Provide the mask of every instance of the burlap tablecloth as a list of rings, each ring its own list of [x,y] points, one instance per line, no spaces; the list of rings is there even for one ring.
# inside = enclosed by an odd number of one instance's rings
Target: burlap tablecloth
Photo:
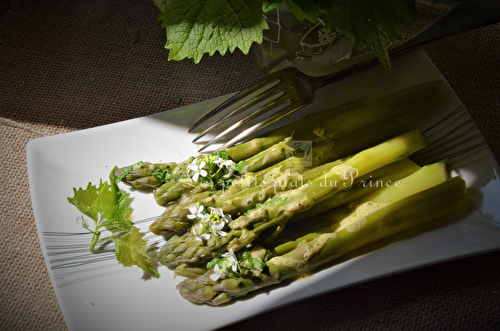
[[[26,166],[25,147],[28,141],[35,138],[77,130],[156,113],[240,90],[261,76],[252,58],[238,52],[222,57],[204,58],[198,66],[189,61],[167,62],[164,33],[156,19],[158,12],[150,1],[112,1],[108,0],[40,1],[17,0],[0,28],[0,105],[1,195],[0,211],[1,299],[1,330],[65,330],[66,326],[51,284],[39,244],[30,200]],[[500,252],[492,252],[392,276],[320,296],[232,325],[229,329],[297,330],[385,330],[389,329],[424,330],[448,329],[459,330],[500,330]],[[441,41],[425,47],[427,53],[455,90],[478,125],[496,158],[500,161],[500,141],[498,137],[500,122],[500,26],[498,25]],[[447,11],[447,7],[419,3],[419,14],[414,26],[407,31],[423,26]],[[127,27],[138,28],[139,41],[132,44]]]

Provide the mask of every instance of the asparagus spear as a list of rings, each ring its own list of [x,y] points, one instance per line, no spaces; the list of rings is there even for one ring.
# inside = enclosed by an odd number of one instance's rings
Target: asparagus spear
[[[114,173],[115,177],[126,182],[133,187],[138,188],[155,188],[160,186],[165,181],[161,178],[176,171],[178,173],[182,172],[183,165],[172,162],[170,163],[158,163],[142,162],[142,161],[130,166],[117,169]]]
[[[340,171],[335,168],[350,170],[343,170],[342,178],[330,177],[325,174],[321,181],[317,178],[305,187],[300,188],[307,196],[313,200],[315,205],[327,198],[334,196],[348,188],[352,188],[355,177],[362,176],[378,169],[395,161],[403,159],[414,152],[426,146],[427,142],[425,138],[420,131],[416,130],[390,140],[379,145],[361,152],[346,160],[340,165],[334,166],[331,170]],[[278,221],[279,217],[269,214],[264,217],[260,216],[249,220],[241,217],[234,222],[230,224],[231,228],[239,228],[241,223],[247,226],[252,223],[258,235],[263,231],[278,225],[274,232],[269,235],[272,240],[283,230],[284,224],[290,217],[282,221]],[[234,239],[229,245],[229,249],[238,250],[250,243],[248,236],[243,236],[244,240]],[[269,222],[266,220],[276,218],[276,220]],[[288,194],[288,192],[282,192],[281,195]],[[261,225],[263,217],[265,225]],[[300,212],[310,208],[303,208]],[[301,214],[297,211],[296,216]]]
[[[310,182],[296,189],[279,193],[274,196],[273,203],[266,205],[238,218],[229,224],[231,230],[223,236],[211,235],[206,242],[198,239],[196,232],[200,228],[194,227],[195,233],[189,232],[180,237],[175,236],[168,240],[160,252],[160,263],[167,265],[173,265],[183,263],[194,263],[211,256],[216,256],[223,250],[231,249],[236,251],[248,245],[265,230],[272,227],[277,227],[279,232],[284,226],[285,222],[295,214],[308,209],[324,197],[332,192],[338,192],[347,188],[352,185],[353,178],[368,173],[395,161],[405,158],[414,152],[426,146],[427,142],[421,131],[415,130],[368,149],[359,153],[348,159],[343,163],[333,167],[322,176],[317,177]]]
[[[415,85],[398,91],[374,101],[367,103],[365,98],[359,99],[319,112],[310,114],[301,119],[284,126],[270,133],[272,135],[287,137],[294,131],[294,139],[309,140],[313,140],[320,136],[324,137],[337,138],[356,132],[361,129],[380,122],[390,120],[404,120],[408,115],[413,119],[424,117],[431,110],[437,99],[441,87],[443,83],[441,80],[437,80]],[[409,120],[412,125],[415,121]]]
[[[465,191],[465,181],[459,177],[454,177],[438,185],[388,204],[376,209],[372,212],[361,217],[357,214],[359,210],[340,221],[338,227],[332,234],[324,233],[319,236],[329,237],[316,252],[307,254],[307,260],[308,268],[314,268],[341,256],[347,252],[364,246],[368,244],[418,225],[437,219],[457,209],[463,202]],[[272,275],[279,280],[295,276],[301,267],[290,268],[279,263],[296,259],[306,246],[311,247],[321,240],[318,235],[318,239],[309,240],[304,247],[297,246],[294,250],[270,260],[268,264]],[[339,213],[332,213],[333,222],[338,221],[334,218]]]
[[[200,277],[194,274],[195,278],[182,281],[177,287],[181,295],[186,299],[195,303],[207,303],[213,305],[219,305],[227,302],[234,298],[245,295],[249,292],[278,283],[285,279],[292,278],[335,260],[346,253],[395,234],[427,222],[436,220],[458,209],[465,199],[465,182],[459,177],[454,177],[435,186],[394,201],[390,197],[387,203],[379,203],[379,207],[362,215],[348,214],[343,218],[338,219],[339,213],[330,216],[335,229],[331,232],[313,233],[300,239],[300,244],[292,244],[293,248],[282,255],[278,254],[270,259],[266,264],[267,269],[262,273],[245,277],[228,268],[221,271],[219,268],[208,271]],[[343,220],[345,224],[338,226]],[[198,274],[202,272],[199,268]]]

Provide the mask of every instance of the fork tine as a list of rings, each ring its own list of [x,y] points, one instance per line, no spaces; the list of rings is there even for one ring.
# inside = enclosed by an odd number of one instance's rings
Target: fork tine
[[[278,80],[279,82],[279,78],[274,77],[270,76],[272,77],[267,77],[259,81],[251,87],[247,88],[233,96],[215,108],[195,123],[187,132],[191,133],[197,128],[207,121],[209,119],[217,114],[223,110],[226,109],[249,95],[255,92],[261,88],[274,82]]]
[[[278,84],[266,90],[257,95],[247,102],[237,107],[233,110],[218,120],[192,140],[193,143],[197,141],[208,133],[214,130],[228,121],[232,117],[245,111],[249,109],[260,102],[261,102],[285,90],[287,87],[282,87]]]
[[[203,150],[217,142],[225,136],[232,132],[239,127],[245,124],[259,116],[267,112],[272,109],[284,104],[290,100],[290,96],[286,92],[284,94],[277,98],[272,101],[265,106],[261,108],[249,115],[240,120],[219,134],[199,149],[199,152],[203,151]]]
[[[253,134],[282,119],[283,118],[288,116],[298,110],[311,103],[312,100],[308,102],[296,105],[291,104],[271,116],[265,120],[256,124],[245,130],[227,142],[216,150],[219,151],[232,146]],[[202,147],[204,150],[205,146]]]

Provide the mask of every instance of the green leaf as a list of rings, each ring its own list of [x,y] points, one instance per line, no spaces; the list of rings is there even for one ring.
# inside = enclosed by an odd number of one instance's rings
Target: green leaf
[[[318,3],[305,0],[284,0],[288,11],[294,14],[296,18],[300,21],[307,20],[313,23],[317,22],[318,18],[323,12]]]
[[[415,13],[412,7],[408,5],[407,1],[401,0],[378,0],[362,1],[352,1],[350,10],[351,22],[351,32],[355,42],[355,47],[361,51],[373,51],[386,68],[390,68],[390,61],[388,52],[388,48],[391,42],[398,39],[401,39],[400,24],[410,22]]]
[[[149,260],[150,258],[147,254],[148,249],[147,244],[147,240],[143,239],[144,233],[140,233],[138,228],[133,227],[129,232],[122,236],[117,238],[112,238],[115,245],[115,254],[119,262],[126,267],[130,267],[136,265],[147,271],[157,278],[160,276],[155,269],[150,265]]]
[[[262,8],[264,13],[267,13],[272,10],[279,6],[283,1],[284,0],[263,0],[263,6]]]
[[[102,211],[102,219],[107,219],[107,224],[122,230],[128,230],[132,228],[132,224],[126,217],[131,209],[127,201],[129,194],[124,192],[119,189],[115,181],[115,177],[112,175],[111,185],[101,180],[98,188],[89,182],[86,189],[79,188],[78,190],[74,188],[74,197],[67,200],[76,207],[82,213],[97,222],[98,218],[98,213]]]
[[[288,10],[294,14],[299,20],[308,20],[314,23],[321,17],[324,21],[327,28],[331,30],[339,29],[346,35],[354,38],[354,43],[357,50],[362,51],[373,51],[386,68],[390,68],[390,61],[388,53],[388,47],[393,41],[401,38],[400,25],[411,21],[416,12],[415,1],[411,0],[320,0],[312,2],[305,0],[285,0]]]
[[[89,183],[85,189],[79,188],[78,190],[74,187],[74,197],[67,200],[81,212],[94,220],[96,227],[92,241],[94,246],[100,234],[98,228],[99,213],[103,213],[101,219],[107,219],[101,226],[104,226],[113,234],[109,237],[100,240],[113,240],[115,245],[115,253],[118,261],[125,266],[137,265],[143,269],[148,271],[156,277],[160,277],[148,262],[150,257],[146,254],[147,250],[147,240],[142,238],[144,234],[140,233],[138,228],[135,228],[127,216],[131,209],[128,200],[129,194],[121,190],[118,186],[119,179],[115,177],[113,173],[117,168],[116,166],[111,172],[109,176],[109,183],[100,181],[99,187]]]
[[[169,51],[169,60],[181,60],[185,58],[193,59],[195,63],[199,63],[204,54],[214,55],[216,51],[224,56],[228,50],[232,52],[238,47],[244,54],[248,53],[253,42],[261,43],[263,39],[263,30],[269,28],[263,14],[263,5],[262,0],[187,0],[185,1],[175,1],[165,6],[159,17],[163,22],[162,27],[166,28],[167,40],[166,47]]]

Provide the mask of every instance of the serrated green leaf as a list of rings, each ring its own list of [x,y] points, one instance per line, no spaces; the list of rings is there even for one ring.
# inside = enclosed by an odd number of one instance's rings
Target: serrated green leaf
[[[125,266],[137,265],[143,269],[146,270],[156,277],[159,277],[158,273],[153,269],[149,262],[150,257],[146,254],[147,250],[147,240],[142,238],[144,234],[140,233],[138,228],[134,227],[131,221],[126,218],[131,209],[128,200],[129,194],[121,190],[118,186],[118,180],[113,173],[117,168],[115,167],[111,172],[109,176],[109,183],[100,181],[99,187],[89,183],[85,189],[79,188],[78,190],[74,188],[74,197],[67,200],[81,212],[95,221],[96,227],[93,238],[92,238],[94,246],[99,237],[98,226],[99,220],[103,220],[102,226],[106,227],[113,235],[103,240],[113,240],[115,247],[115,253],[118,261]],[[99,218],[99,213],[103,214]],[[91,246],[91,251],[93,251],[93,246]]]
[[[129,230],[132,226],[131,222],[126,218],[131,208],[128,204],[127,199],[129,194],[124,192],[119,189],[115,182],[111,181],[111,185],[107,182],[102,182],[101,180],[99,187],[97,187],[89,183],[86,189],[79,188],[78,190],[74,188],[74,198],[68,198],[68,201],[76,207],[82,213],[97,222],[99,213],[102,212],[102,219],[108,220],[107,224],[122,230]]]
[[[216,51],[223,55],[228,51],[232,52],[238,47],[244,54],[248,53],[253,42],[261,43],[263,39],[263,30],[269,28],[263,14],[263,7],[262,0],[188,0],[184,1],[176,1],[166,6],[158,18],[164,21],[162,25],[166,30],[167,38],[166,47],[169,51],[169,60],[181,60],[185,58],[193,59],[198,64],[204,54],[214,55]]]
[[[150,258],[147,253],[148,249],[147,244],[147,240],[143,239],[144,233],[140,233],[138,228],[134,228],[121,237],[113,238],[115,246],[115,254],[119,262],[126,267],[130,267],[136,265],[149,272],[157,278],[160,276],[155,269],[150,265],[149,260]]]

